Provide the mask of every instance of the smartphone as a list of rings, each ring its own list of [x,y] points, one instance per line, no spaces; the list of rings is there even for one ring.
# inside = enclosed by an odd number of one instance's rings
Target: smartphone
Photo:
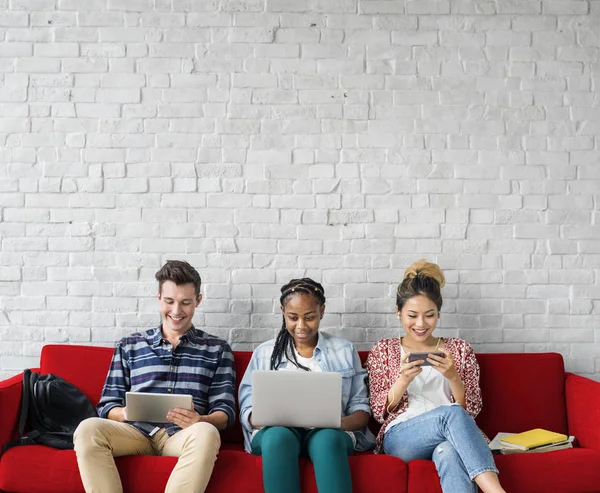
[[[445,358],[445,353],[441,352],[437,352],[433,351],[435,352],[419,352],[411,353],[408,359],[408,362],[412,362],[418,360],[424,360],[424,362],[419,366],[433,366],[427,360],[428,355],[431,354],[444,358]]]

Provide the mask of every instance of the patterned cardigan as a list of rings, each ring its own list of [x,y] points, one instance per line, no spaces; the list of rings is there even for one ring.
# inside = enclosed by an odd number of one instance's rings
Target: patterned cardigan
[[[408,408],[408,396],[406,391],[397,406],[388,414],[386,407],[388,393],[392,385],[397,379],[401,372],[401,346],[399,338],[382,339],[371,348],[366,364],[368,375],[368,383],[370,395],[370,403],[373,416],[382,426],[377,437],[375,453],[382,453],[382,442],[387,425]],[[473,349],[466,341],[456,338],[444,338],[445,348],[451,354],[457,371],[465,387],[466,410],[474,419],[482,409],[482,398],[479,384],[480,370]],[[455,402],[453,394],[450,401]]]

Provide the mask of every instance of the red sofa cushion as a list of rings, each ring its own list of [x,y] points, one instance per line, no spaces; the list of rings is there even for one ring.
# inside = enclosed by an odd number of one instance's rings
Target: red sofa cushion
[[[234,352],[234,357],[236,372],[236,420],[233,426],[229,428],[222,433],[222,442],[226,444],[240,443],[242,449],[243,451],[243,434],[239,418],[239,408],[237,405],[237,398],[239,386],[244,373],[250,361],[252,352]]]
[[[219,454],[206,493],[218,493],[242,491],[249,493],[263,493],[262,485],[261,466],[259,459],[241,451],[222,450]],[[131,493],[163,493],[165,489],[169,476],[177,461],[174,457],[153,457],[149,456],[135,457],[118,458],[116,462],[121,477],[124,491]]]
[[[366,493],[404,493],[408,492],[407,486],[409,481],[407,477],[408,471],[406,463],[394,457],[381,455],[365,454],[359,454],[348,459],[350,463],[353,487],[353,493],[363,492]],[[312,463],[307,459],[302,459],[309,473],[304,476],[306,480],[302,491],[305,493],[318,493]]]
[[[505,490],[512,493],[594,493],[600,491],[600,452],[584,449],[570,449],[560,451],[534,454],[516,454],[495,456],[495,461],[500,473],[499,477],[502,485]],[[413,493],[442,493],[438,476],[434,463],[430,461],[416,460],[408,463],[408,492]]]
[[[94,405],[98,403],[109,368],[114,349],[105,347],[65,345],[45,345],[42,349],[40,359],[40,373],[44,374],[51,373],[59,376],[81,389]]]
[[[42,446],[28,446],[9,449],[0,462],[0,490],[14,493],[84,493],[74,451],[55,450]],[[262,484],[262,462],[260,457],[256,457],[241,451],[221,450],[218,457],[206,493],[263,493]],[[401,460],[386,456],[377,457],[371,454],[351,457],[350,462],[354,493],[406,493],[407,479],[407,467]],[[121,478],[124,491],[128,493],[163,493],[169,476],[177,461],[174,457],[130,456],[115,459]],[[317,493],[313,467],[309,460],[301,459],[299,465],[305,493]]]
[[[0,490],[13,493],[69,493],[73,492],[82,493],[83,488],[78,469],[74,451],[52,449],[46,446],[34,445],[19,447],[14,447],[2,455],[0,462]]]
[[[81,481],[74,451],[52,449],[41,446],[28,446],[9,449],[0,462],[0,488],[4,491],[19,493],[84,493],[83,486]],[[262,493],[261,469],[257,458],[240,451],[223,450],[219,454],[207,493],[242,491],[250,493]],[[171,457],[139,456],[131,456],[116,459],[124,490],[131,493],[163,493],[170,474],[178,459]]]
[[[497,456],[496,461],[503,487],[507,492],[546,493],[600,493],[600,452],[587,449],[580,449],[576,448],[551,452],[531,454],[516,454]]]
[[[520,432],[535,428],[542,428],[561,433],[567,434],[567,424],[564,363],[561,355],[557,353],[519,354],[478,354],[477,359],[481,369],[480,385],[483,393],[483,408],[476,421],[482,430],[492,439],[498,432]]]

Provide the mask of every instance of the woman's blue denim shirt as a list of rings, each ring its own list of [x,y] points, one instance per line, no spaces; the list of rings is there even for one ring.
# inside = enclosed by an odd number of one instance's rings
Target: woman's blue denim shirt
[[[342,402],[343,416],[349,415],[356,411],[364,411],[371,415],[366,383],[366,372],[361,365],[360,359],[356,350],[350,341],[319,331],[319,338],[314,353],[315,360],[323,372],[338,372],[342,374]],[[257,370],[270,370],[270,359],[274,348],[275,338],[262,344],[255,349],[239,387],[239,393],[240,419],[244,434],[245,450],[251,452],[251,438],[253,429],[249,421],[249,416],[252,411],[252,371]],[[356,450],[362,451],[372,449],[376,440],[373,435],[366,427],[361,430],[354,432],[356,439]],[[284,367],[289,363],[284,357],[278,368]]]

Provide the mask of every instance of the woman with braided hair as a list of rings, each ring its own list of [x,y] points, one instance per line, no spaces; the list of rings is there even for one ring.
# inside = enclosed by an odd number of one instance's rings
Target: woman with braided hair
[[[264,493],[300,493],[298,458],[301,453],[308,455],[313,462],[318,490],[322,493],[351,493],[352,487],[348,457],[355,450],[366,450],[373,447],[374,438],[367,428],[370,412],[365,379],[366,375],[354,346],[347,340],[319,331],[319,325],[325,311],[325,296],[323,286],[310,278],[292,280],[281,288],[280,304],[283,317],[282,327],[276,338],[260,345],[254,352],[239,389],[240,417],[244,432],[246,452],[262,456]],[[329,371],[342,373],[342,416],[340,429],[324,428],[310,430],[280,426],[256,427],[252,425],[252,374],[253,370],[308,371]]]
[[[442,305],[441,289],[446,281],[439,266],[421,259],[406,269],[404,278],[397,291],[396,313],[404,330],[403,336],[380,340],[370,351],[367,363],[371,407],[375,418],[382,426],[377,438],[376,451],[399,457],[406,462],[416,459],[432,460],[436,466],[444,493],[476,493],[480,487],[484,493],[505,493],[498,480],[498,472],[484,435],[478,429],[474,419],[483,407],[479,384],[479,368],[473,349],[466,341],[455,338],[441,338],[433,335]],[[412,362],[411,353],[426,353]]]

